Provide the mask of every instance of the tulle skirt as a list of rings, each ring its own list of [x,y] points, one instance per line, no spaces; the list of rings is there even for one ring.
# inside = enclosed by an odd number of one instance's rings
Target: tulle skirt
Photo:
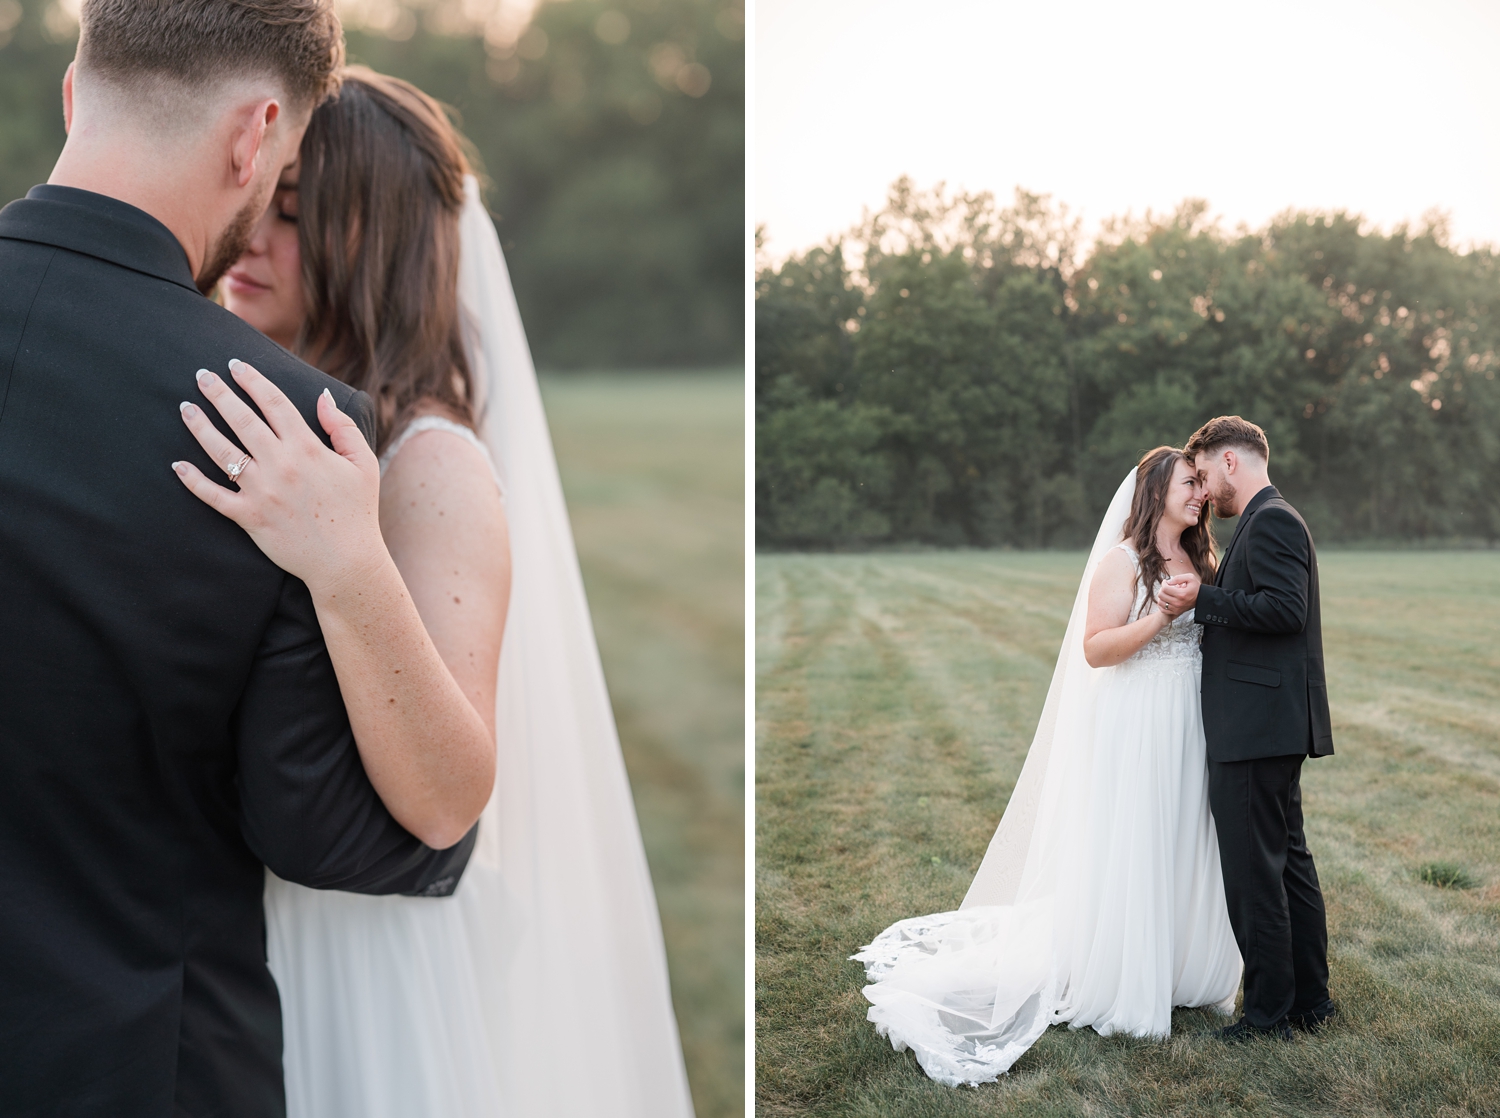
[[[268,875],[265,895],[269,964],[281,993],[288,1118],[496,1118],[503,1113],[500,1090],[475,963],[493,950],[493,929],[504,925],[496,911],[500,883],[470,879],[494,873],[486,867],[471,866],[455,895],[444,898],[372,896],[308,889]]]
[[[1199,690],[1199,659],[1136,659],[1101,673],[1084,781],[1068,817],[1056,881],[1046,893],[1024,890],[1015,904],[972,907],[898,922],[854,957],[867,965],[869,1018],[899,1051],[910,1047],[930,1077],[951,1085],[994,1081],[1053,1023],[1154,1037],[1168,1036],[1173,1006],[1208,1006],[1231,1013],[1243,969],[1227,913],[1216,839],[1207,796],[1207,772]]]

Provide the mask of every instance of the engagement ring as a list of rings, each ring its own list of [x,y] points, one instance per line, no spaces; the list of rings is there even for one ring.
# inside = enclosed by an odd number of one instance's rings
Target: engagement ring
[[[225,467],[225,471],[231,481],[237,483],[239,477],[252,460],[252,456],[247,453],[235,463],[230,464]]]

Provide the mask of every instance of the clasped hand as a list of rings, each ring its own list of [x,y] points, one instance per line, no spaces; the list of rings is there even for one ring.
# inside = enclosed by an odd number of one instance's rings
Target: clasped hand
[[[282,569],[303,580],[314,593],[336,593],[340,585],[363,578],[366,566],[383,561],[386,552],[379,525],[379,463],[354,420],[340,411],[326,388],[318,400],[317,415],[333,446],[330,451],[284,393],[244,361],[230,361],[230,375],[263,412],[264,421],[214,373],[200,369],[197,385],[238,437],[245,451],[221,434],[201,408],[187,401],[180,405],[184,422],[208,455],[237,483],[238,491],[213,482],[189,462],[175,462],[172,467],[193,495],[243,527],[260,549]],[[235,477],[231,468],[244,458],[247,450],[251,459]]]
[[[1162,612],[1170,618],[1174,619],[1195,606],[1201,582],[1196,573],[1188,573],[1174,576],[1162,584],[1158,592],[1157,601]]]

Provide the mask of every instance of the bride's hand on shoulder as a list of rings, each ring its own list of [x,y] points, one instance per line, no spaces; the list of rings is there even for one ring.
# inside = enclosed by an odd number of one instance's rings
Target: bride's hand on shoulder
[[[379,463],[354,420],[340,411],[327,390],[318,398],[317,416],[333,445],[330,451],[283,392],[244,361],[230,361],[230,374],[266,417],[262,419],[213,372],[199,370],[198,387],[248,451],[250,457],[236,477],[237,489],[217,483],[189,462],[173,462],[173,469],[193,495],[241,526],[264,553],[281,568],[306,582],[314,592],[334,590],[343,580],[360,579],[365,571],[389,560],[379,527]],[[247,454],[218,431],[202,408],[186,400],[181,406],[183,420],[200,445],[227,476]]]

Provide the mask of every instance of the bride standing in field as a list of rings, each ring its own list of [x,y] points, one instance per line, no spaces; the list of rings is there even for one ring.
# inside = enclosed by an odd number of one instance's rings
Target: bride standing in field
[[[1162,446],[1146,454],[1115,493],[1089,556],[1033,744],[996,834],[959,911],[900,920],[853,957],[867,966],[868,1017],[899,1051],[910,1047],[929,1077],[952,1086],[995,1081],[1053,1024],[1154,1037],[1168,1036],[1173,1006],[1210,1006],[1227,1016],[1233,1009],[1243,967],[1228,916],[1208,789],[1200,695],[1200,632],[1190,609],[1175,616],[1160,605],[1156,593],[1167,579],[1211,581],[1215,564],[1201,476],[1180,451]]]
[[[252,453],[244,455],[212,427],[203,408],[184,404],[184,421],[238,487],[236,492],[179,463],[185,485],[242,526],[277,564],[310,584],[365,770],[394,817],[430,846],[451,846],[479,819],[476,849],[452,897],[366,896],[307,888],[267,876],[268,959],[281,994],[288,1118],[692,1118],[657,911],[598,655],[537,382],[498,239],[456,133],[440,105],[406,82],[350,66],[338,96],[313,112],[297,166],[288,169],[225,284],[228,309],[376,401],[374,450],[327,396],[317,413],[336,450],[327,449],[263,376],[242,361],[232,366],[234,380],[261,406],[270,428],[211,373],[199,385]],[[360,624],[332,624],[352,611]]]

